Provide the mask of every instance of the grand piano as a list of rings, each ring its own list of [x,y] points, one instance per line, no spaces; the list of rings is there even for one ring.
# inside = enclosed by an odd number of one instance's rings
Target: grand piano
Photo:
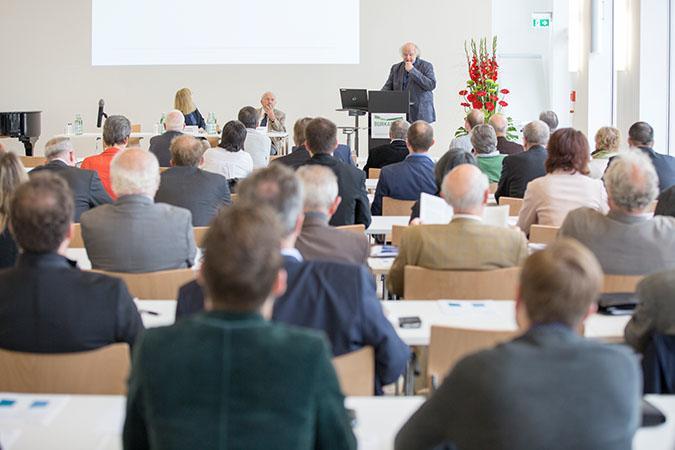
[[[41,130],[41,111],[20,111],[18,112],[0,112],[0,137],[7,137],[18,138],[24,145],[26,156],[33,156],[33,146],[40,136]]]

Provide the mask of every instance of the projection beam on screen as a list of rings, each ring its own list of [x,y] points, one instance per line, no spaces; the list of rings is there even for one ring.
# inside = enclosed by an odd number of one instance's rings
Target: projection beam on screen
[[[117,65],[251,64],[359,64],[359,0],[192,0],[188,1],[166,0],[92,0],[92,66]]]

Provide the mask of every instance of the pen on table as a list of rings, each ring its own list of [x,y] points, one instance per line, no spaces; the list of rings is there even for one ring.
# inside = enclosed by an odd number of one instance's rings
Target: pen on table
[[[157,312],[149,310],[141,309],[139,309],[139,313],[143,314],[147,314],[155,316],[159,316],[160,314]]]

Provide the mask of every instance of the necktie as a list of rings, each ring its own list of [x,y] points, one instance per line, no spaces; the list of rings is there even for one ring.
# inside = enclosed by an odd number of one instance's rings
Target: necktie
[[[261,121],[260,126],[262,127],[266,127],[268,122],[268,119],[267,114],[264,114],[264,116],[262,120]]]

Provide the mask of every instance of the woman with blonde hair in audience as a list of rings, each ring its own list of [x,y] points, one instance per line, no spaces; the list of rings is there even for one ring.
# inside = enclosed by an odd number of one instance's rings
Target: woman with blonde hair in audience
[[[591,178],[601,179],[610,158],[618,154],[621,137],[621,133],[617,128],[611,127],[602,127],[596,132],[595,139],[595,149],[591,155],[592,160],[589,165]]]
[[[523,205],[519,215],[518,226],[528,235],[531,224],[539,224],[559,227],[569,211],[581,207],[588,207],[604,213],[608,212],[607,195],[602,181],[590,178],[589,173],[590,151],[587,138],[582,132],[571,128],[564,128],[556,131],[551,137],[547,145],[548,155],[545,165],[547,175],[533,180],[528,184],[523,201]]]
[[[22,183],[28,180],[27,174],[20,160],[14,153],[8,152],[0,152],[0,269],[14,266],[18,253],[18,249],[8,229],[9,207],[10,202],[17,187]]]
[[[182,88],[176,92],[175,97],[174,108],[181,111],[185,118],[185,126],[197,126],[201,129],[205,129],[206,127],[205,121],[195,104],[192,97],[192,91],[188,88]]]

